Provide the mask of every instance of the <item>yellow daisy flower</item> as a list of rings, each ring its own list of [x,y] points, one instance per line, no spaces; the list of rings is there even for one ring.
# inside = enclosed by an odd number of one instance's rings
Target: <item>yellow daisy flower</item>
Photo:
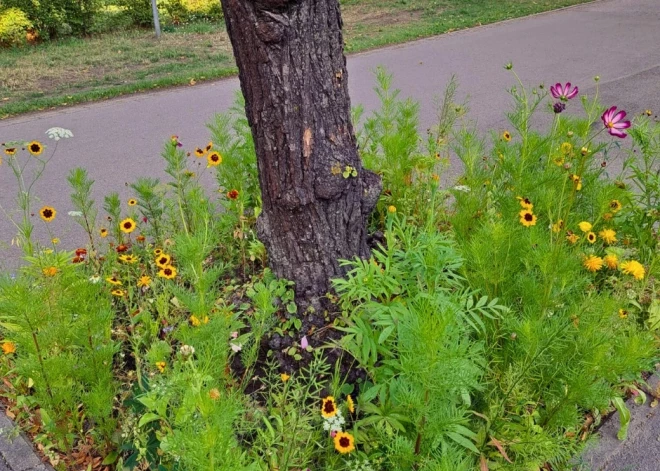
[[[608,244],[611,244],[617,241],[616,237],[616,233],[614,230],[610,229],[605,229],[601,231],[598,234],[602,240]]]
[[[137,283],[137,286],[140,287],[149,287],[152,282],[152,281],[151,277],[144,275],[142,276],[141,276]]]
[[[610,269],[616,269],[618,266],[618,257],[614,254],[609,254],[604,257],[604,259],[605,265]]]
[[[593,232],[589,232],[586,237],[588,242],[592,244],[596,242],[597,238],[595,233]]]
[[[621,202],[615,199],[615,200],[610,201],[609,206],[612,212],[615,213],[621,210],[622,206]]]
[[[578,224],[578,225],[581,231],[586,233],[587,232],[591,231],[592,227],[593,227],[592,224],[586,221],[583,221]]]
[[[286,382],[290,379],[290,375],[289,375],[285,373],[281,373],[280,375],[282,382]]]
[[[166,367],[166,362],[162,361],[159,361],[155,363],[155,365],[160,372],[161,373],[163,373],[165,371]]]
[[[108,233],[108,230],[106,228],[102,228],[99,230],[99,234],[101,238],[103,238],[107,237]]]
[[[581,237],[574,233],[569,231],[569,232],[566,237],[567,241],[568,241],[572,244],[576,244],[579,240],[580,238]]]
[[[177,273],[176,268],[172,266],[165,266],[159,270],[158,276],[167,279],[173,279],[176,277]]]
[[[36,141],[33,141],[28,144],[27,149],[30,154],[34,156],[36,156],[40,155],[43,151],[44,147],[43,146],[40,142]]]
[[[115,289],[111,291],[112,296],[121,297],[125,296],[125,291],[120,289]]]
[[[519,212],[520,220],[520,222],[523,226],[528,227],[536,225],[537,219],[536,215],[535,215],[529,210],[523,210]]]
[[[221,155],[217,152],[211,152],[207,157],[208,166],[210,167],[212,166],[216,166],[222,163],[222,159]]]
[[[502,135],[502,139],[507,142],[511,141],[512,137],[509,131],[504,131]]]
[[[573,148],[572,144],[568,142],[563,142],[560,147],[562,154],[567,155],[568,155],[572,152]]]
[[[120,227],[121,231],[127,234],[129,234],[135,230],[136,229],[136,225],[135,221],[130,218],[127,218],[122,221],[121,220]]]
[[[41,218],[46,222],[51,222],[55,219],[57,212],[53,207],[47,206],[42,207],[39,212]]]
[[[529,199],[527,198],[517,197],[517,198],[522,209],[532,211],[533,207],[533,205]]]
[[[128,206],[133,206],[137,205],[137,200],[133,198],[132,198],[128,200]]]
[[[335,434],[334,440],[334,444],[336,451],[342,454],[346,454],[351,452],[355,450],[354,441],[354,437],[349,433],[340,431]]]
[[[115,276],[111,276],[113,277],[106,278],[106,280],[109,284],[113,285],[118,286],[122,285],[122,282]]]
[[[7,355],[12,354],[16,352],[16,346],[14,342],[8,341],[4,341],[1,348],[2,348],[3,354]]]
[[[643,265],[637,261],[631,260],[633,261],[627,261],[620,264],[620,268],[623,273],[628,275],[632,275],[635,279],[640,280],[644,279],[645,274],[645,270]]]
[[[161,251],[161,255],[157,257],[155,261],[157,266],[160,268],[163,268],[170,265],[171,263],[171,256],[164,254]]]
[[[138,262],[138,257],[134,255],[123,255],[119,257],[119,260],[124,263],[133,264]]]
[[[334,398],[330,396],[325,397],[322,402],[321,412],[323,417],[327,419],[334,417],[337,413],[337,407]]]
[[[583,265],[588,271],[595,272],[601,269],[604,264],[603,258],[591,255],[584,259]]]
[[[354,413],[355,412],[355,408],[353,399],[352,399],[351,395],[347,395],[347,407],[350,413]]]

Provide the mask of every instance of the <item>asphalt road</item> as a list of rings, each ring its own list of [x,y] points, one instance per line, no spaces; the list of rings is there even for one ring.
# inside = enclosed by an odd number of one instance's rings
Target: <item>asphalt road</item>
[[[459,94],[470,98],[470,116],[482,131],[507,129],[504,113],[512,102],[506,90],[514,84],[513,77],[502,66],[511,60],[522,81],[530,85],[570,81],[580,87],[581,93],[593,94],[594,75],[599,75],[603,104],[618,106],[635,115],[648,108],[660,112],[660,0],[605,0],[563,10],[505,22],[351,56],[348,61],[350,91],[353,104],[362,103],[369,112],[377,106],[373,70],[381,64],[394,74],[394,85],[421,103],[421,129],[434,124],[436,111],[433,98],[441,94],[451,75],[456,74],[460,83]],[[66,176],[73,167],[84,166],[96,182],[94,193],[98,202],[109,192],[118,191],[125,200],[130,195],[125,184],[140,176],[164,177],[160,152],[164,141],[175,133],[188,149],[205,144],[209,137],[205,124],[218,112],[226,110],[234,102],[239,80],[234,78],[205,84],[125,97],[104,102],[34,114],[0,121],[0,141],[39,139],[50,144],[43,133],[50,127],[58,126],[72,130],[75,137],[60,143],[45,175],[33,188],[41,202],[56,207],[60,213],[52,227],[54,234],[70,246],[75,246],[81,237],[66,214],[71,208]],[[7,165],[0,167],[0,205],[7,210],[14,208],[16,185]],[[0,244],[9,245],[16,231],[0,212]],[[16,258],[16,249],[0,248],[0,262],[11,268]],[[37,236],[45,240],[50,239],[36,215]],[[451,181],[452,173],[444,179]]]

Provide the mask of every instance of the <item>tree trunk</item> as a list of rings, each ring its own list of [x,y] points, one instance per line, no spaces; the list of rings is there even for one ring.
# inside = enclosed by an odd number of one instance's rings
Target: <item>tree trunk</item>
[[[328,292],[330,278],[344,275],[337,260],[369,256],[366,240],[367,219],[378,199],[382,186],[379,176],[362,168],[351,121],[345,57],[343,53],[342,24],[338,0],[223,0],[222,5],[239,72],[240,81],[246,104],[246,111],[256,146],[263,207],[257,222],[257,231],[268,252],[270,266],[276,275],[295,281],[298,299],[311,300]]]

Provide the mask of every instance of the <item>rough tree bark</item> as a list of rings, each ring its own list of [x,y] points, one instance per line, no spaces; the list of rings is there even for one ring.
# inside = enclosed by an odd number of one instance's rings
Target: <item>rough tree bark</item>
[[[311,300],[328,292],[330,278],[344,275],[337,260],[369,255],[366,237],[367,219],[378,199],[382,186],[379,176],[362,168],[351,121],[345,57],[343,53],[342,22],[338,0],[223,0],[222,5],[239,72],[241,87],[245,98],[247,115],[255,142],[263,204],[263,210],[257,222],[257,231],[268,252],[270,265],[276,275],[295,281],[298,299]],[[356,170],[357,176],[342,176],[347,166]]]

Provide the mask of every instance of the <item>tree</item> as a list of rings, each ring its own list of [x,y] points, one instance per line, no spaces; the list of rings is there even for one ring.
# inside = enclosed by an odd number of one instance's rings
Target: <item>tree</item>
[[[257,153],[263,208],[257,222],[257,234],[268,250],[269,263],[275,274],[295,282],[297,299],[311,301],[329,291],[329,278],[344,275],[337,260],[368,256],[367,235],[367,219],[378,199],[383,185],[377,175],[362,168],[350,115],[346,62],[343,52],[342,22],[338,0],[223,0],[222,5],[239,72],[239,77]]]

